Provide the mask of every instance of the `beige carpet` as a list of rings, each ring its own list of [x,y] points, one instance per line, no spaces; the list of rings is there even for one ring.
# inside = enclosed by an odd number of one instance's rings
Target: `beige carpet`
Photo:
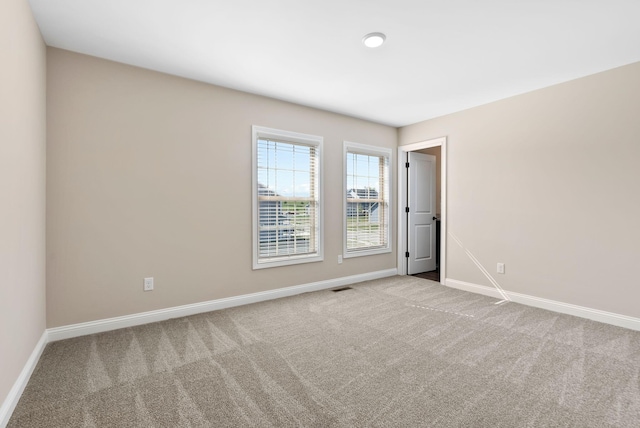
[[[450,289],[433,282],[411,277],[395,277],[360,284],[341,292],[322,291],[294,297],[57,342],[48,345],[10,421],[9,427],[231,427],[235,426],[396,427],[640,427],[640,333],[511,303],[494,305],[495,299]]]

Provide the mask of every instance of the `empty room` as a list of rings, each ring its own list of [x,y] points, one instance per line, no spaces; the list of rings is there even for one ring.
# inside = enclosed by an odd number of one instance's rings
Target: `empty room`
[[[500,0],[419,1],[147,0],[4,0],[0,12],[0,427],[372,427],[640,427],[640,196],[640,25],[640,3],[633,0],[512,2]]]

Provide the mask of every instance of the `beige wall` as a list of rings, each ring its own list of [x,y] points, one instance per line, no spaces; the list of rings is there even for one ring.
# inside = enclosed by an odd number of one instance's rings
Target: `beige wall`
[[[640,291],[637,266],[640,259],[640,225],[640,121],[638,117],[640,102],[640,62],[631,65],[402,128],[398,133],[401,145],[436,137],[448,136],[448,230],[458,237],[464,246],[489,270],[504,289],[511,291],[636,317],[640,317]],[[466,254],[452,239],[448,238],[447,278],[490,285]],[[506,263],[506,275],[495,274],[497,261]]]
[[[441,213],[441,146],[433,147],[419,150],[416,152],[435,156],[436,160],[436,212],[439,217]]]
[[[45,94],[46,72],[45,47],[26,0],[3,0],[0,4],[0,106],[0,406],[4,401],[45,329]]]
[[[391,268],[395,268],[395,253],[349,259],[339,266],[336,258],[342,252],[342,140],[393,148],[397,145],[397,129],[145,70],[48,47],[47,250],[47,325],[53,327],[170,307]],[[251,238],[251,128],[252,124],[324,136],[325,262],[252,271]],[[142,292],[142,282],[145,276],[155,277],[155,292]]]

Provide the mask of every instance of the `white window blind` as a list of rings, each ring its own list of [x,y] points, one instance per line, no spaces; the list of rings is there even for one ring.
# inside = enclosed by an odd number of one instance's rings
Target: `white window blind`
[[[320,222],[320,184],[319,180],[320,150],[321,139],[303,134],[299,134],[263,128],[254,127],[255,165],[255,204],[256,216],[254,248],[254,268],[274,266],[318,260],[321,256]]]
[[[382,253],[390,251],[389,168],[391,150],[353,143],[345,142],[345,236],[344,253],[345,257]]]

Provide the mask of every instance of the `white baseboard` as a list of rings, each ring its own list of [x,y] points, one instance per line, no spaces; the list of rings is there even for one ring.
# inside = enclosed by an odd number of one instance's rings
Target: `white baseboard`
[[[5,399],[0,408],[0,427],[6,427],[13,412],[31,376],[48,341],[48,335],[46,329],[40,338],[17,379]]]
[[[54,341],[129,327],[180,317],[238,306],[295,295],[303,293],[333,288],[364,281],[397,275],[397,268],[378,271],[327,280],[295,286],[203,302],[141,313],[48,329],[48,335],[49,341]]]
[[[445,285],[449,286],[449,287],[478,294],[480,294],[499,299],[503,299],[502,295],[499,292],[496,288],[488,286],[480,285],[462,281],[446,278],[445,281]]]
[[[504,290],[511,301],[522,304],[565,314],[576,316],[633,330],[640,331],[640,318],[633,317],[556,301]],[[450,287],[496,298],[501,300],[503,296],[493,287],[485,286],[447,278],[444,283]]]

